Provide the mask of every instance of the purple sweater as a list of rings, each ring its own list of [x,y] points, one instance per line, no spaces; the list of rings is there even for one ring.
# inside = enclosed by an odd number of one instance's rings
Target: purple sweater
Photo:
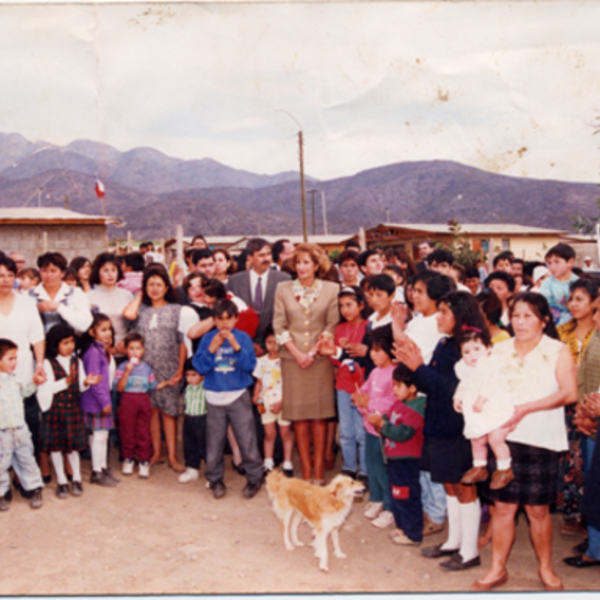
[[[82,361],[87,375],[92,373],[96,375],[101,375],[102,379],[99,384],[91,386],[81,394],[81,411],[91,413],[99,413],[107,406],[111,406],[111,400],[109,376],[109,359],[102,345],[94,341],[83,356]]]

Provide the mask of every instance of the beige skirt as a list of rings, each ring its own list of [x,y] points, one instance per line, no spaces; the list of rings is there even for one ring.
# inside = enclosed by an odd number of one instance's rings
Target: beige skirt
[[[326,358],[317,358],[308,369],[301,369],[294,359],[281,358],[281,364],[283,395],[283,418],[291,421],[298,420],[327,419],[335,416],[333,364]]]

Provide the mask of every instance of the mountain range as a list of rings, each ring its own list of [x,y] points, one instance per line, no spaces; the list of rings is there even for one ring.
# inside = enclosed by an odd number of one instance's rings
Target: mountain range
[[[137,148],[123,153],[108,145],[86,140],[76,140],[63,147],[42,141],[30,142],[18,133],[0,134],[0,206],[66,206],[81,213],[102,214],[103,208],[94,191],[96,178],[101,178],[106,190],[104,201],[106,214],[123,218],[135,239],[173,236],[176,224],[182,224],[187,236],[201,231],[204,235],[266,234],[298,234],[302,229],[299,175],[293,171],[268,176],[235,169],[211,159],[184,160],[167,156],[151,148]],[[512,177],[492,173],[451,161],[433,160],[397,163],[366,170],[351,176],[321,181],[307,176],[306,189],[316,189],[316,233],[322,233],[321,191],[326,198],[329,233],[347,233],[382,222],[443,223],[455,218],[462,223],[509,223],[563,229],[571,229],[571,218],[576,214],[596,216],[599,193],[597,184]],[[307,193],[309,233],[311,229],[311,194]],[[111,236],[126,237],[123,229],[111,228]]]

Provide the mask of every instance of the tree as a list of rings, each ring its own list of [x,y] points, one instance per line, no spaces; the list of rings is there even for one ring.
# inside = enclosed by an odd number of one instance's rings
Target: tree
[[[460,223],[455,219],[449,219],[448,224],[449,230],[453,237],[452,241],[447,248],[453,253],[454,261],[466,267],[477,263],[486,261],[484,253],[480,250],[474,251],[467,237],[462,231]]]

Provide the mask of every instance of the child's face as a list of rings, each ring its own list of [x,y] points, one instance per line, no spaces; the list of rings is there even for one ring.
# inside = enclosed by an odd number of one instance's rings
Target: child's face
[[[489,352],[487,347],[479,340],[471,340],[464,343],[461,348],[462,357],[467,365],[472,367],[476,366],[479,360],[483,357],[488,356]]]
[[[416,385],[412,384],[408,386],[405,382],[394,381],[393,382],[393,392],[397,399],[403,402],[414,397],[416,394]]]
[[[340,313],[344,319],[349,322],[352,322],[360,318],[361,314],[361,311],[363,307],[363,303],[359,304],[354,296],[342,296],[339,300],[339,307]]]
[[[265,340],[265,347],[269,355],[275,355],[279,353],[279,348],[276,339],[274,335],[269,335]]]
[[[15,371],[17,363],[17,349],[8,349],[0,359],[0,372],[7,373],[12,373]]]
[[[234,328],[237,322],[238,317],[234,315],[228,315],[228,313],[223,313],[222,315],[216,316],[214,318],[215,325],[219,332],[231,332]]]
[[[376,367],[385,367],[391,365],[391,359],[389,355],[385,351],[379,347],[372,347],[370,350],[370,356],[372,360]]]
[[[429,316],[435,313],[437,309],[435,301],[428,296],[426,283],[422,281],[418,281],[414,283],[412,295],[412,301],[414,305],[414,309],[426,316]]]
[[[75,340],[73,336],[71,336],[61,340],[58,345],[58,354],[65,357],[68,357],[72,355],[75,349]]]
[[[77,281],[75,277],[71,274],[70,273],[66,275],[65,276],[63,280],[64,283],[70,286],[76,287],[77,285]]]
[[[368,257],[365,264],[365,271],[366,275],[378,275],[383,273],[384,266],[384,262],[379,254],[375,254]]]
[[[197,372],[193,370],[189,370],[185,372],[186,381],[188,385],[195,386],[199,385],[203,381],[203,376]]]
[[[403,284],[403,280],[401,276],[399,275],[393,270],[384,269],[384,274],[385,274],[389,276],[393,279],[395,284],[397,287]]]
[[[355,261],[351,260],[345,260],[340,267],[340,272],[342,276],[344,283],[354,283],[358,277],[359,269],[358,265]]]
[[[139,341],[135,340],[130,342],[127,346],[126,351],[127,356],[130,360],[134,358],[139,361],[143,357],[145,350],[144,345]]]
[[[451,265],[447,262],[435,262],[435,261],[430,264],[430,269],[439,273],[447,276],[452,277],[451,269]]]
[[[91,336],[98,342],[105,346],[110,346],[112,343],[112,329],[110,321],[102,321],[93,328],[90,331]]]
[[[203,302],[204,294],[202,288],[202,280],[199,276],[190,281],[187,294],[192,302]]]
[[[497,296],[503,305],[507,303],[508,298],[511,294],[508,286],[506,282],[498,279],[493,279],[489,284],[489,289],[493,291]]]
[[[560,280],[570,275],[572,267],[574,263],[574,259],[566,260],[558,256],[553,255],[547,258],[546,261],[547,266],[552,276],[556,279]]]
[[[512,265],[509,259],[502,259],[498,261],[494,270],[499,271],[503,271],[507,273],[512,275]]]
[[[374,289],[370,289],[369,302],[370,305],[373,310],[378,313],[385,313],[390,310],[392,301],[392,296],[389,296],[386,291]]]
[[[36,285],[37,285],[36,281],[31,278],[27,275],[26,275],[19,277],[19,286],[21,290],[25,291],[30,289]]]

